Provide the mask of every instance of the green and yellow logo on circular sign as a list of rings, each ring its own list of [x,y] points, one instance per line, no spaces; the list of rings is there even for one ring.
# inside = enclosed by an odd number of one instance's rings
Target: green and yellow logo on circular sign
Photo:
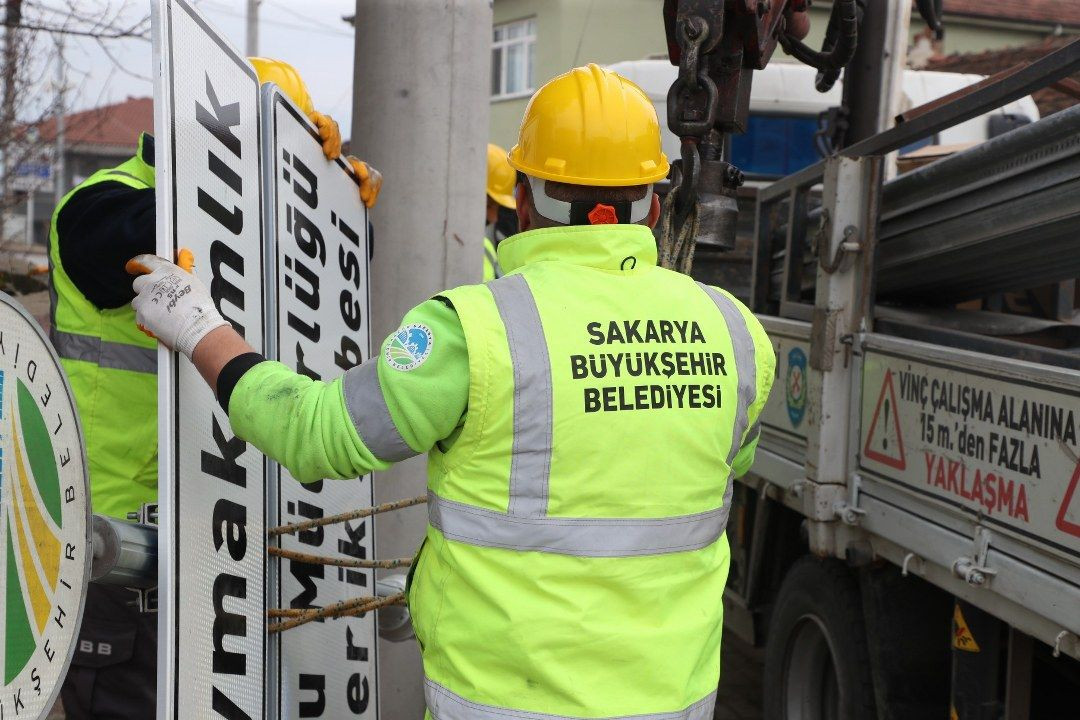
[[[4,586],[0,594],[0,671],[4,680],[0,696],[0,717],[43,717],[52,704],[65,675],[77,637],[90,561],[88,494],[82,443],[74,403],[57,359],[36,323],[12,299],[0,292],[0,577]]]

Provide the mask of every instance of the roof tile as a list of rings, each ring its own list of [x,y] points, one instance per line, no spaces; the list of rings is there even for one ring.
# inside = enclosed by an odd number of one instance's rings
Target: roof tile
[[[930,59],[926,69],[930,70],[991,75],[1019,64],[1033,61],[1054,50],[1063,46],[1074,38],[1058,36],[1047,38],[1041,42],[1021,47],[992,49],[977,53],[957,54]],[[1032,94],[1042,116],[1048,115],[1079,103],[1078,99],[1070,95],[1051,88],[1045,88]],[[1080,82],[1080,72],[1071,77]]]
[[[944,10],[946,14],[963,15],[986,18],[1055,24],[1070,26],[1080,26],[1080,3],[1075,0],[944,0]]]
[[[149,97],[129,98],[125,101],[70,114],[65,117],[65,143],[70,144],[111,145],[135,147],[140,133],[153,131],[153,99]],[[56,135],[56,119],[48,119],[37,126],[41,139],[46,142],[54,139]]]

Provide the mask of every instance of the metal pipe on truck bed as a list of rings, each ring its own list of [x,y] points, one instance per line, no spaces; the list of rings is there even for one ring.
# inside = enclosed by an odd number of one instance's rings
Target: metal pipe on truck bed
[[[879,296],[918,299],[933,297],[935,301],[956,301],[1012,289],[1021,289],[1080,276],[1080,253],[1076,253],[1076,231],[1080,224],[1080,105],[898,177],[884,187],[877,278]]]

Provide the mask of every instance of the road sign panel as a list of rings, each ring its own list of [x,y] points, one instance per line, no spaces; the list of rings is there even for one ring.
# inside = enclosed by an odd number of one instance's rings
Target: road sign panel
[[[75,402],[59,361],[37,322],[7,294],[0,294],[0,497],[0,584],[4,588],[0,618],[0,666],[4,670],[0,687],[0,718],[43,718],[48,714],[64,680],[77,641],[91,561],[89,492],[83,441]]]
[[[331,380],[369,356],[369,246],[367,212],[359,199],[357,184],[344,163],[326,161],[314,128],[276,86],[263,86],[263,111],[268,235],[271,239],[267,286],[273,288],[271,350],[281,362],[314,379]],[[275,636],[276,697],[280,718],[377,718],[375,615],[370,612],[366,617],[314,622]],[[374,572],[281,559],[271,565],[278,607],[319,608],[347,598],[374,594]],[[271,513],[282,523],[311,519],[374,503],[370,475],[350,481],[331,480],[302,485],[277,465]],[[374,546],[372,517],[281,537],[281,546],[290,550],[355,559],[372,558]]]
[[[158,718],[260,718],[265,716],[265,519],[266,461],[258,451],[232,435],[227,416],[190,361],[162,351],[159,364],[160,626]],[[157,0],[154,17],[157,204],[159,254],[172,258],[181,246],[193,250],[196,259],[195,274],[207,285],[220,311],[257,351],[264,351],[264,330],[259,125],[259,84],[253,68],[186,0]]]
[[[52,153],[45,149],[41,149],[25,159],[17,165],[11,178],[12,190],[24,192],[34,191],[41,192],[52,192],[54,187],[54,166]]]
[[[1080,519],[1080,508],[1073,508],[1070,487],[1077,467],[1077,413],[1080,385],[1040,380],[1034,372],[1009,374],[875,351],[866,352],[863,367],[860,471],[870,476],[892,481],[1044,548],[1076,558],[1080,556],[1080,534],[1070,532],[1071,523]],[[903,437],[903,451],[892,449]],[[885,430],[886,421],[896,430]]]

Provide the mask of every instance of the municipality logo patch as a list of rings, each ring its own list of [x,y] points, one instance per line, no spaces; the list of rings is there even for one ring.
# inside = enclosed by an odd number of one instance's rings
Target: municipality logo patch
[[[433,344],[433,334],[427,326],[422,324],[411,324],[401,328],[392,335],[386,347],[385,355],[386,362],[395,369],[402,371],[410,371],[424,363],[430,354]]]

